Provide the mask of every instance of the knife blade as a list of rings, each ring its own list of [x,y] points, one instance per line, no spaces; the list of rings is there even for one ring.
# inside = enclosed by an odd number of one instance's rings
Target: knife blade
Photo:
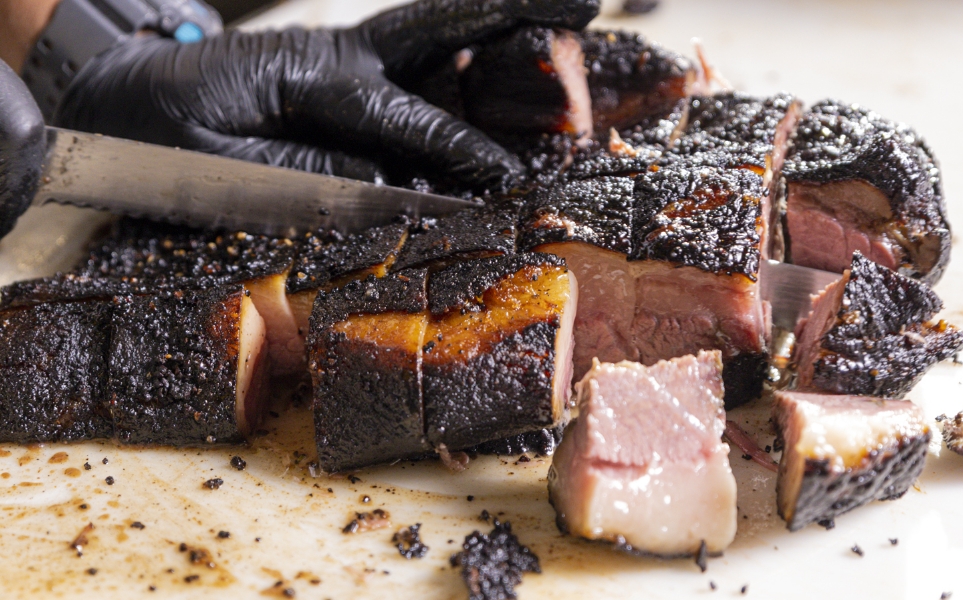
[[[769,301],[772,307],[772,320],[774,325],[793,332],[799,319],[808,315],[811,309],[812,295],[817,294],[830,284],[840,279],[843,275],[835,273],[770,260],[761,262],[760,271],[760,279],[761,293],[763,300]]]
[[[351,233],[387,223],[400,214],[412,217],[439,216],[479,204],[454,198],[249,162],[201,153],[86,133],[47,127],[47,154],[40,188],[34,199],[35,205],[51,202],[101,209],[115,213],[196,226],[292,237],[313,230],[329,228]]]

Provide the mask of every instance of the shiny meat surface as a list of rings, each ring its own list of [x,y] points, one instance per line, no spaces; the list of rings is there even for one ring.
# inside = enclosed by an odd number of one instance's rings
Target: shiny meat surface
[[[736,486],[728,461],[728,446],[720,440],[726,424],[722,400],[721,360],[719,352],[703,352],[696,356],[686,356],[647,367],[634,363],[596,364],[577,386],[579,416],[568,428],[555,456],[549,478],[550,499],[557,512],[557,522],[563,531],[590,539],[606,540],[642,553],[664,556],[695,555],[704,541],[710,554],[720,553],[732,542],[736,531]]]

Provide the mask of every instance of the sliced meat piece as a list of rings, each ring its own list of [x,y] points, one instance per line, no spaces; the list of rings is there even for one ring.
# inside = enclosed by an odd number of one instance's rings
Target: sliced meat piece
[[[426,331],[423,362],[426,430],[430,445],[437,448],[444,444],[448,450],[459,450],[482,443],[557,425],[566,418],[571,378],[572,330],[577,304],[577,283],[562,261],[550,256],[521,254],[460,263],[432,275],[429,287],[429,300],[433,315]]]
[[[255,429],[266,409],[266,372],[267,349],[265,325],[252,300],[239,284],[203,292],[181,291],[152,296],[117,297],[112,315],[108,390],[117,439],[123,444],[157,444],[183,446],[241,442]]]
[[[107,397],[107,357],[110,340],[110,301],[88,301],[42,304],[0,311],[0,441],[20,443],[45,442],[66,442],[113,437],[113,429]]]
[[[296,247],[290,240],[242,233],[219,233],[131,219],[122,219],[116,226],[110,237],[90,253],[86,263],[80,270],[83,276],[116,278],[140,290],[208,290],[219,286],[242,283],[251,294],[251,298],[266,324],[271,370],[276,375],[291,375],[303,373],[305,363],[303,342],[298,335],[298,326],[286,295],[286,281],[295,257]]]
[[[314,408],[319,464],[328,473],[428,454],[432,449],[425,441],[422,402],[422,348],[428,321],[426,288],[427,270],[409,270],[378,278],[371,276],[365,280],[352,282],[338,289],[320,292],[315,303],[309,340],[310,369],[314,385]]]
[[[825,100],[814,105],[800,120],[793,150],[785,170],[788,187],[787,224],[792,263],[841,273],[848,267],[852,253],[857,250],[876,262],[931,284],[939,280],[949,259],[951,236],[944,203],[940,170],[931,150],[915,131],[857,105]]]
[[[679,100],[688,97],[690,84],[694,77],[692,64],[682,56],[666,50],[637,34],[617,31],[587,31],[579,34],[588,72],[588,83],[591,94],[593,119],[596,131],[606,131],[610,128],[623,129],[637,124],[648,118],[660,117],[668,113]]]
[[[423,266],[437,269],[454,261],[515,253],[517,210],[507,204],[494,207],[467,210],[439,218],[424,218],[417,224],[412,226],[411,231],[392,267],[394,271]]]
[[[719,554],[728,547],[737,532],[736,484],[728,462],[729,447],[721,439],[725,426],[721,354],[717,350],[660,362],[648,368],[636,363],[596,364],[576,387],[579,416],[568,426],[549,473],[549,493],[561,531],[589,539],[610,541],[632,551],[666,557],[697,555],[703,542],[710,554]]]
[[[953,355],[963,346],[963,333],[942,321],[936,323],[928,322],[942,307],[942,302],[928,286],[879,265],[855,252],[851,267],[838,282],[833,283],[814,298],[812,313],[796,327],[797,342],[794,357],[797,367],[796,385],[800,389],[834,393],[899,398],[906,394],[932,365]]]
[[[548,133],[567,133],[576,138],[589,138],[593,135],[592,103],[586,78],[585,59],[579,39],[573,32],[538,27],[520,29],[479,49],[461,79],[462,100],[467,121],[495,137]]]
[[[792,532],[816,522],[830,527],[837,516],[875,500],[890,500],[900,498],[915,481],[922,471],[931,434],[920,408],[911,402],[852,396],[814,394],[795,392],[776,392],[773,416],[784,444],[777,482],[777,501],[779,512]]]

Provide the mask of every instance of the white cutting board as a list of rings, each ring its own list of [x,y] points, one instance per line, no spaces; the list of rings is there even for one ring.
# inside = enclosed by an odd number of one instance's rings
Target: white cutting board
[[[918,486],[899,501],[874,504],[838,519],[832,532],[814,526],[790,535],[774,512],[774,475],[732,453],[731,458],[739,486],[740,528],[735,544],[702,575],[690,560],[664,561],[623,556],[601,545],[564,538],[556,530],[546,491],[547,460],[516,464],[492,457],[472,461],[468,471],[454,475],[435,462],[406,463],[358,472],[359,480],[312,478],[306,467],[314,455],[310,413],[298,408],[266,423],[270,433],[249,447],[207,450],[132,450],[99,443],[34,448],[0,445],[0,598],[246,598],[293,588],[298,598],[464,598],[467,592],[447,560],[471,530],[491,528],[477,518],[483,508],[512,522],[517,535],[541,557],[542,575],[527,575],[518,590],[521,598],[667,598],[740,597],[743,584],[754,598],[939,598],[944,591],[963,597],[963,458],[947,452],[928,461]],[[686,54],[690,37],[701,37],[714,63],[741,89],[762,94],[788,88],[810,102],[830,95],[861,102],[891,117],[913,123],[932,144],[943,165],[952,222],[963,223],[963,121],[946,118],[963,89],[959,61],[963,54],[963,4],[956,2],[780,2],[665,0],[656,14],[629,20],[604,17],[597,25],[637,29]],[[0,242],[0,283],[47,274],[74,261],[84,240],[104,217],[66,207],[31,210],[14,233]],[[353,22],[388,2],[303,1],[284,4],[257,19],[251,26]],[[963,367],[945,363],[932,371],[910,396],[932,415],[963,410]],[[963,325],[963,259],[958,252],[938,290],[947,303],[946,318]],[[389,543],[394,529],[417,522],[430,549],[426,559],[407,561]],[[393,527],[354,535],[340,533],[355,511],[388,510]],[[768,408],[761,403],[729,414],[766,444]],[[181,542],[210,551],[215,568],[194,564],[177,548]],[[68,546],[88,523],[95,524],[81,558]],[[235,453],[248,461],[243,473],[229,467]],[[215,476],[225,481],[216,492],[201,485]],[[865,551],[862,559],[849,550],[856,543]]]

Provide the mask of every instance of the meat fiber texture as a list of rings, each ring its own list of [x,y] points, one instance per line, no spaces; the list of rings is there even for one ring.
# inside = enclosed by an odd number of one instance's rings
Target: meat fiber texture
[[[263,411],[266,351],[264,324],[252,302],[240,286],[225,286],[215,290],[106,295],[117,291],[117,282],[86,284],[83,279],[68,277],[17,286],[18,294],[4,294],[5,298],[16,297],[18,306],[0,311],[0,388],[0,440],[46,442],[112,438],[126,444],[200,445],[239,442],[252,432]],[[27,288],[39,290],[39,297],[31,299]]]
[[[931,435],[921,409],[908,401],[888,400],[866,397],[788,392],[776,392],[772,415],[784,445],[777,481],[777,501],[779,512],[792,532],[815,522],[830,528],[836,517],[875,500],[892,500],[901,497],[916,480],[922,471]]]
[[[585,178],[533,193],[522,208],[518,245],[562,256],[580,281],[580,302],[575,328],[575,377],[585,375],[595,358],[605,361],[633,360],[647,364],[708,349],[720,349],[726,366],[727,405],[735,406],[760,395],[770,333],[769,306],[760,298],[759,263],[768,225],[765,215],[763,178],[750,170],[707,167],[688,169],[679,164],[646,170],[632,176]]]
[[[381,278],[372,277],[318,293],[313,312],[309,342],[310,366],[314,383],[316,425],[320,464],[325,471],[337,471],[440,451],[464,449],[499,440],[515,445],[565,420],[571,372],[572,325],[576,303],[576,283],[558,257],[535,254],[513,254],[454,263],[430,274],[426,269],[398,271]]]
[[[963,346],[963,333],[943,321],[933,323],[929,321],[942,307],[942,302],[927,285],[884,268],[855,252],[851,267],[838,282],[832,284],[815,298],[811,315],[798,326],[795,359],[798,366],[796,387],[831,393],[899,398],[906,394],[932,365],[953,355]]]
[[[721,354],[717,351],[663,361],[649,367],[629,362],[596,364],[576,387],[579,416],[568,426],[549,473],[549,493],[561,531],[593,540],[606,540],[630,551],[666,557],[697,555],[703,543],[709,553],[719,554],[733,541],[737,527],[736,484],[728,463],[729,446],[720,440],[725,427]]]
[[[826,99],[814,105],[802,118],[785,171],[789,189],[787,224],[792,260],[795,264],[840,272],[848,267],[851,255],[856,250],[880,264],[931,284],[939,280],[949,259],[951,236],[946,214],[940,170],[932,151],[915,131],[905,125],[893,122],[861,106]]]

